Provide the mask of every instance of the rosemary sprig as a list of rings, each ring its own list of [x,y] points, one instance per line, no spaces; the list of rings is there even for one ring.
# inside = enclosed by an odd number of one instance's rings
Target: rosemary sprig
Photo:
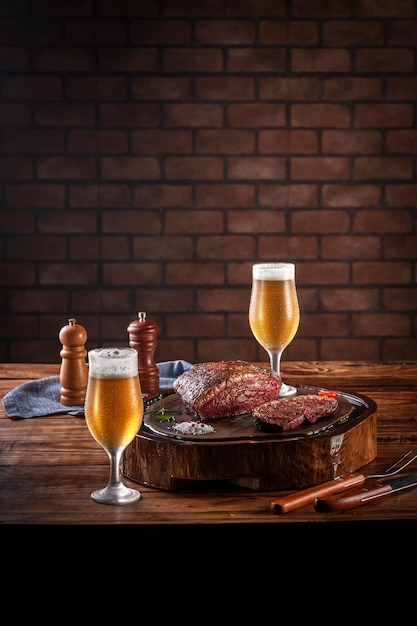
[[[149,411],[145,411],[144,415],[150,415],[154,417],[160,421],[160,422],[164,421],[168,421],[175,420],[175,415],[180,415],[181,411],[170,409],[168,409],[162,404],[158,410]]]

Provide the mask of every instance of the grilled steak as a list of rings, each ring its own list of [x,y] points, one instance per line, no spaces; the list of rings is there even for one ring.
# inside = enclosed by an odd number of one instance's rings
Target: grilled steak
[[[336,398],[309,394],[277,399],[273,400],[255,408],[252,412],[255,424],[259,430],[271,432],[284,432],[296,428],[304,423],[308,423],[312,424],[325,417],[332,415],[338,409],[338,403]]]
[[[238,361],[201,362],[180,375],[173,384],[174,389],[181,399],[186,408],[194,415],[203,420],[240,415],[250,411],[256,407],[277,397],[281,384],[280,380],[272,371],[249,363]]]

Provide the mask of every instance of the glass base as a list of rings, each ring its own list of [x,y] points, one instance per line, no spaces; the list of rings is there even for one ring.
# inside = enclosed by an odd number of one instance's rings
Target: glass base
[[[297,388],[293,386],[285,384],[282,381],[278,397],[279,398],[292,396],[297,394]]]
[[[112,505],[122,505],[134,502],[140,499],[141,495],[138,490],[126,487],[124,484],[118,487],[110,487],[108,486],[102,489],[97,490],[91,493],[91,497],[95,502]]]

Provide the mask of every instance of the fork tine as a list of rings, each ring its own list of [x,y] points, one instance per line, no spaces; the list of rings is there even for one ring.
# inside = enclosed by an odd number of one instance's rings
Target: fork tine
[[[392,471],[395,467],[409,456],[413,451],[414,450],[410,449],[402,456],[395,461],[388,467],[384,470],[384,474]],[[414,457],[406,462],[405,465],[401,465],[396,471],[399,471],[411,463],[417,456],[416,454]]]

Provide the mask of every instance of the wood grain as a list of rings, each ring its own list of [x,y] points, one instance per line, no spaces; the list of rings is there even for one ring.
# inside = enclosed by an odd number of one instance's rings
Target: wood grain
[[[318,514],[311,504],[280,517],[270,511],[270,500],[292,491],[277,489],[263,491],[236,484],[219,476],[193,483],[186,481],[181,489],[170,491],[140,485],[141,499],[132,505],[115,507],[97,504],[90,499],[90,492],[107,483],[109,467],[107,456],[91,437],[83,418],[64,415],[18,420],[10,420],[0,404],[0,525],[3,532],[8,528],[32,529],[48,526],[85,528],[90,526],[116,529],[141,528],[141,536],[157,536],[160,540],[175,528],[178,537],[204,532],[206,537],[235,539],[255,530],[264,537],[288,537],[291,532],[300,534],[300,525],[308,524],[308,536],[329,532],[329,525],[339,533],[369,532],[369,524],[373,524],[372,533],[405,533],[414,528],[417,517],[417,490],[410,489],[353,510]],[[365,394],[377,403],[377,457],[360,470],[367,474],[379,472],[410,448],[417,450],[417,362],[401,363],[343,362],[291,362],[283,365],[283,376],[290,383]],[[59,374],[59,365],[0,364],[0,388],[2,396],[22,382]],[[157,448],[152,462],[157,463],[159,452]]]

